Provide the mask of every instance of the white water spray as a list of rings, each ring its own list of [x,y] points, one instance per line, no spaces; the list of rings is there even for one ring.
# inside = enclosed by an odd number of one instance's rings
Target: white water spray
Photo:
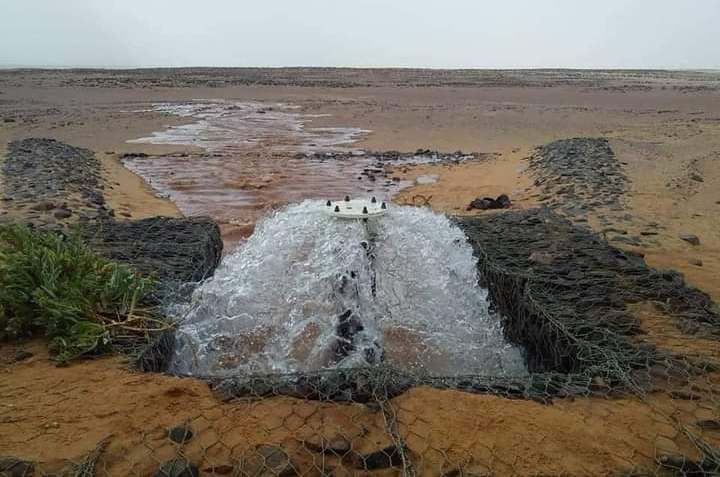
[[[222,262],[215,275],[196,290],[191,304],[182,314],[172,371],[181,374],[224,376],[244,372],[277,373],[384,363],[404,370],[441,375],[475,374],[520,376],[527,373],[520,349],[504,341],[499,318],[488,310],[487,291],[477,286],[477,263],[462,231],[450,223],[447,217],[422,208],[391,207],[386,215],[366,221],[336,219],[323,212],[324,202],[306,201],[277,212],[259,224],[250,239]]]

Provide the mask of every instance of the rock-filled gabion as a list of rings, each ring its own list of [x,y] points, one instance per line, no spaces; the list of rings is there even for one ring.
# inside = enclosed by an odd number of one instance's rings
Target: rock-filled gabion
[[[556,208],[569,215],[575,215],[599,208],[620,208],[624,194],[629,186],[629,181],[607,139],[603,138],[573,138],[555,141],[537,148],[529,160],[529,169],[535,177],[535,184],[543,193],[539,200],[552,208]]]

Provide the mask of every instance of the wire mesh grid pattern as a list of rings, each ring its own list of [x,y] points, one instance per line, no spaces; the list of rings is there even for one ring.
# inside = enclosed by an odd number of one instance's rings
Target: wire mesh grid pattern
[[[530,376],[521,378],[482,376],[439,377],[401,372],[381,366],[300,374],[197,379],[160,374],[173,345],[172,332],[156,337],[130,360],[133,373],[126,362],[95,360],[56,370],[50,379],[34,374],[45,362],[18,363],[16,373],[28,375],[20,381],[9,375],[0,385],[4,405],[0,412],[0,475],[137,476],[406,475],[478,476],[531,475],[720,475],[720,323],[716,306],[704,293],[686,286],[678,274],[649,269],[639,256],[612,248],[595,235],[543,210],[459,220],[480,258],[480,274],[496,308],[505,318],[506,338],[525,347]]]

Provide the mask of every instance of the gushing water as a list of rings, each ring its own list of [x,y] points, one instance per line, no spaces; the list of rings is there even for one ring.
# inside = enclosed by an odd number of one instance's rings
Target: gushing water
[[[225,260],[212,278],[197,288],[191,304],[182,314],[172,371],[181,374],[221,376],[245,372],[277,373],[340,367],[376,365],[382,363],[402,369],[441,375],[474,374],[524,375],[526,371],[520,349],[505,342],[499,318],[488,310],[487,291],[477,286],[476,261],[462,231],[443,216],[422,208],[392,207],[384,217],[363,221],[333,219],[323,211],[323,202],[307,201],[275,213],[259,224],[251,238]]]

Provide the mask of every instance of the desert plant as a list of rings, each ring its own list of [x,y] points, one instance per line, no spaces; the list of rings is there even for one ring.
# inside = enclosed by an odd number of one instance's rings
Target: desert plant
[[[21,225],[0,226],[0,340],[8,340],[44,332],[51,340],[51,349],[58,360],[63,362],[88,353],[107,351],[118,334],[145,333],[165,325],[152,310],[138,307],[154,286],[153,280],[138,274],[127,266],[111,262],[92,252],[76,234],[67,235],[33,230]]]

